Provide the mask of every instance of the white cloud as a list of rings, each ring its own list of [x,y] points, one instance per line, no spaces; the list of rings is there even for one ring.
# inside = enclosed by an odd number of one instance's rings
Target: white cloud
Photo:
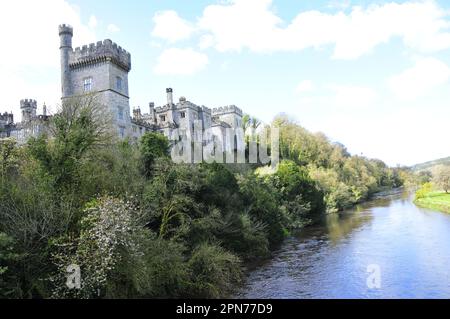
[[[388,80],[388,84],[391,89],[398,98],[406,100],[413,100],[429,93],[434,89],[448,82],[450,75],[450,67],[436,58],[420,58],[415,60],[415,64],[410,68],[397,75],[393,76]]]
[[[199,43],[199,48],[202,49],[206,49],[213,46],[214,44],[214,37],[211,35],[204,35],[200,38]]]
[[[298,93],[303,93],[312,91],[314,87],[312,81],[308,80],[302,80],[297,86],[295,90]]]
[[[190,75],[198,72],[202,70],[209,63],[207,55],[199,52],[197,52],[190,48],[187,49],[171,48],[163,51],[159,57],[158,56],[157,64],[154,69],[154,73],[162,75]]]
[[[335,94],[333,98],[333,104],[336,108],[341,110],[352,109],[361,109],[373,105],[373,104],[377,97],[377,94],[375,90],[369,87],[358,86],[348,85],[339,85],[334,84],[328,86]]]
[[[120,29],[117,25],[113,24],[109,24],[107,27],[107,31],[111,33],[116,33],[120,31]]]
[[[97,27],[98,23],[97,18],[93,15],[92,15],[89,20],[88,24],[89,28],[94,29]]]
[[[238,51],[245,47],[255,51],[260,51],[268,49],[273,45],[274,34],[278,25],[282,20],[269,10],[271,0],[233,0],[230,5],[219,4],[206,7],[198,23],[199,28],[207,32],[213,37],[209,39],[210,44],[215,46],[216,50],[223,51],[234,50]]]
[[[188,39],[194,31],[194,27],[187,21],[179,17],[178,13],[172,10],[158,12],[154,15],[153,20],[155,25],[152,31],[152,36],[164,39],[170,42],[175,42],[181,40]]]
[[[290,51],[297,51],[309,48],[318,48],[329,45],[334,46],[333,57],[337,59],[354,59],[371,52],[376,46],[389,41],[395,37],[402,39],[405,45],[414,49],[425,52],[441,50],[450,47],[450,39],[448,13],[433,1],[394,3],[389,3],[381,5],[371,5],[366,8],[358,7],[353,7],[348,14],[341,11],[333,14],[316,11],[307,11],[299,13],[291,22],[286,22],[276,15],[271,6],[272,0],[233,0],[225,4],[220,4],[207,6],[198,22],[198,26],[207,36],[207,44],[214,47],[219,51],[239,51],[245,48],[257,52]]]
[[[73,42],[74,46],[95,42],[95,35],[92,29],[81,21],[79,9],[62,0],[44,0],[40,1],[26,0],[16,0],[10,2],[0,10],[0,41],[6,45],[0,52],[0,66],[2,97],[0,104],[0,111],[13,109],[18,121],[19,107],[19,100],[25,98],[36,98],[40,106],[45,101],[52,109],[54,104],[60,101],[60,89],[59,48],[58,25],[64,23],[74,26],[74,37]]]

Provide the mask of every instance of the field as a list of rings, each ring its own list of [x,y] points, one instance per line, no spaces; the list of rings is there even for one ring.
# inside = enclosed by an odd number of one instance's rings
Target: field
[[[416,199],[415,203],[419,206],[425,208],[442,211],[448,213],[450,213],[450,193],[438,192],[430,192],[430,193],[425,196],[425,197],[418,199]]]

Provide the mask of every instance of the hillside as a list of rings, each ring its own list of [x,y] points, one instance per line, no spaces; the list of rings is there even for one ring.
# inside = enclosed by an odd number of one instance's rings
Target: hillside
[[[450,165],[450,157],[445,157],[447,158],[443,158],[435,160],[422,163],[412,166],[412,169],[415,171],[420,171],[429,170],[433,167],[435,166],[444,164],[445,165]]]

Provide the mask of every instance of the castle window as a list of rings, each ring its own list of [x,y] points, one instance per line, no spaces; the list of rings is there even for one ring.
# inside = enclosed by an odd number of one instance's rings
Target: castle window
[[[123,108],[119,106],[118,109],[118,118],[119,120],[123,120],[124,119],[124,115]]]
[[[184,112],[180,112],[180,116],[181,118],[185,118],[186,117],[186,113]]]
[[[163,114],[162,116],[161,114],[160,119],[162,122],[165,122],[166,118]]]
[[[119,133],[121,138],[124,138],[125,136],[125,128],[123,127],[119,127]]]
[[[85,78],[84,81],[83,85],[84,91],[84,92],[88,92],[92,91],[92,77],[88,77],[90,78]]]
[[[123,86],[122,79],[121,77],[116,77],[116,89],[120,91],[121,91]]]

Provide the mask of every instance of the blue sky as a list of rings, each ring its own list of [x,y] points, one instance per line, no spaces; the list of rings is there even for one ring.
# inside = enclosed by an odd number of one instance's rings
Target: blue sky
[[[60,85],[57,26],[60,22],[74,25],[74,46],[110,38],[131,53],[133,66],[130,75],[131,107],[140,106],[145,111],[152,100],[158,105],[165,103],[165,87],[173,87],[176,98],[183,96],[195,103],[212,107],[233,104],[268,123],[278,112],[286,112],[311,131],[322,131],[333,140],[345,144],[352,153],[379,158],[391,165],[416,163],[450,155],[450,149],[444,144],[449,132],[450,64],[450,4],[445,1],[338,1],[274,0],[192,1],[152,0],[143,1],[93,0],[18,0],[4,5],[0,15],[0,41],[10,44],[11,50],[1,50],[0,61],[2,96],[0,111],[12,111],[19,115],[18,101],[23,98],[36,98],[40,106],[44,101],[54,111],[58,102]]]

